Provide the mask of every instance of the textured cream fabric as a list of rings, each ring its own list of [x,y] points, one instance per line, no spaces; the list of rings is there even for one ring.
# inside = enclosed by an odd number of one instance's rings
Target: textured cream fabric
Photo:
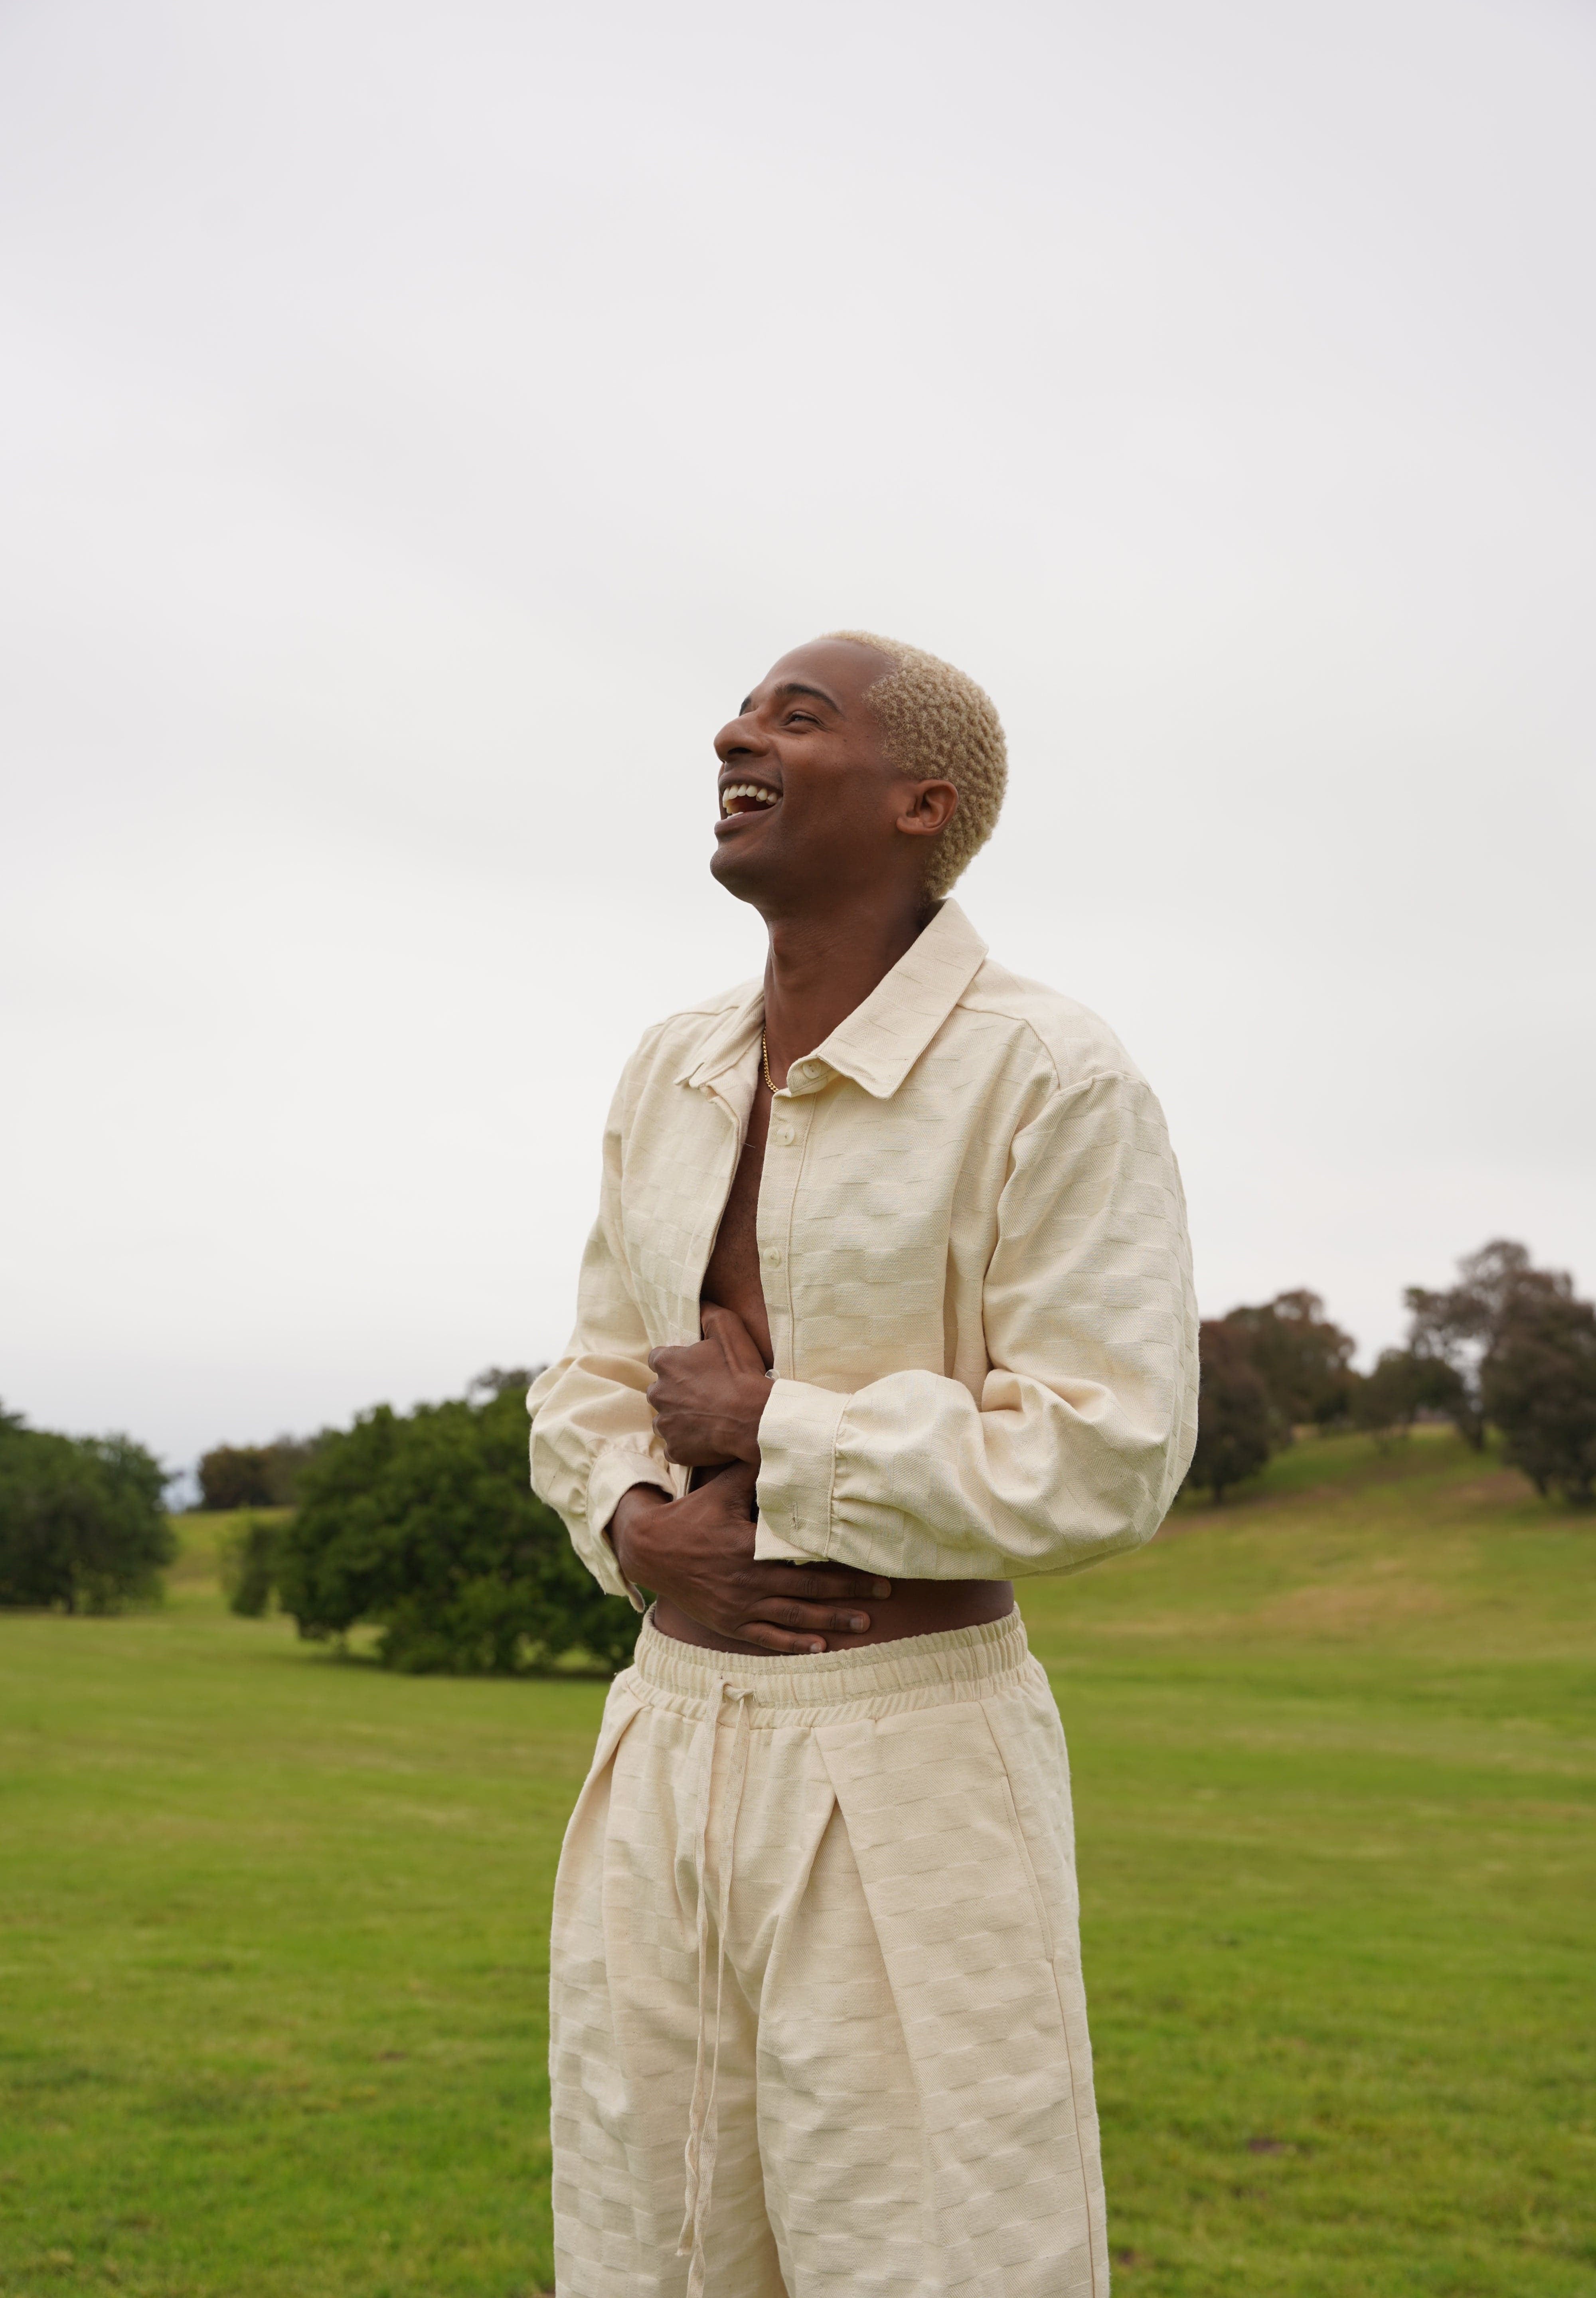
[[[948,901],[881,985],[817,1050],[793,1066],[773,1106],[757,1228],[777,1374],[760,1428],[758,1556],[826,1558],[892,1578],[993,1578],[1073,1569],[1152,1536],[1184,1474],[1195,1436],[1195,1320],[1182,1192],[1158,1103],[1111,1031],[1084,1007],[996,966],[955,903]],[[584,1257],[570,1349],[531,1390],[533,1480],[603,1586],[633,1600],[604,1533],[622,1492],[640,1481],[680,1492],[686,1480],[666,1461],[645,1399],[649,1347],[699,1338],[700,1288],[755,1096],[764,996],[757,983],[650,1029],[623,1076],[607,1128],[600,1211]]]
[[[635,1663],[613,1686],[594,1764],[567,1831],[555,1897],[551,1971],[554,2189],[558,2298],[683,2298],[694,2281],[716,2298],[1107,2298],[1108,2278],[1102,2184],[1080,1963],[1063,1733],[1046,1680],[1013,1616],[987,1626],[818,1657],[732,1658],[677,1644],[643,1624]],[[686,2202],[702,2240],[701,2261],[678,2254]]]

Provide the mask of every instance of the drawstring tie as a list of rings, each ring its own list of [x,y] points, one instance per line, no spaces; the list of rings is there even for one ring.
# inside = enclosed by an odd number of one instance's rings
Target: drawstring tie
[[[698,1906],[698,2033],[692,2097],[685,2153],[685,2214],[676,2255],[690,2259],[686,2298],[702,2298],[706,2278],[705,2244],[710,2211],[718,2133],[716,2096],[727,1939],[736,1832],[748,1761],[751,1690],[719,1677],[712,1686],[708,1711],[699,1729],[702,1751],[697,1830]],[[719,1888],[714,1997],[714,2041],[707,2045],[709,1880],[707,1855],[716,1746],[723,1707],[728,1701],[735,1707],[732,1768],[724,1797],[716,1871]]]

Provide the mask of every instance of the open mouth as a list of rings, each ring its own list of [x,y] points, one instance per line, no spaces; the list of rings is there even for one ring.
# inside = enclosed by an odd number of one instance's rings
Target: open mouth
[[[779,793],[765,785],[750,782],[743,782],[728,786],[721,791],[721,810],[723,817],[755,813],[773,808],[779,802]]]

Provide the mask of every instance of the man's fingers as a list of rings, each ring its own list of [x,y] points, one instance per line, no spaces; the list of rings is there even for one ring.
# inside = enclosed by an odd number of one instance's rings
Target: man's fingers
[[[764,1360],[743,1319],[734,1311],[716,1303],[705,1303],[701,1310],[701,1327],[705,1339],[717,1339],[730,1358],[749,1369],[756,1369],[763,1376],[765,1369]]]
[[[820,1602],[856,1601],[862,1599],[883,1600],[891,1597],[891,1582],[848,1569],[830,1571],[774,1565],[769,1568],[789,1575],[780,1583],[779,1593]]]
[[[759,1621],[750,1621],[743,1624],[736,1632],[739,1640],[754,1645],[762,1650],[779,1655],[812,1656],[824,1651],[826,1647],[823,1638],[815,1635],[800,1636]]]
[[[850,1606],[838,1608],[781,1598],[758,1600],[755,1619],[808,1634],[866,1633],[871,1624],[868,1613]]]

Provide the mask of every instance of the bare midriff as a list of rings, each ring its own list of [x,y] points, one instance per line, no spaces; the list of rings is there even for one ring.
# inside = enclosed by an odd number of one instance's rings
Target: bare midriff
[[[701,1300],[733,1310],[740,1318],[760,1351],[767,1371],[773,1360],[767,1310],[759,1273],[757,1215],[769,1109],[768,1095],[761,1089],[751,1114],[749,1128],[702,1286]],[[826,1633],[828,1649],[845,1649],[988,1624],[1006,1616],[1013,1608],[1013,1584],[1006,1581],[892,1579],[890,1598],[860,1597],[860,1608],[870,1616],[870,1629],[859,1634]],[[685,1643],[732,1653],[757,1650],[757,1647],[718,1635],[661,1598],[653,1616],[658,1631]],[[712,1468],[694,1471],[695,1484],[720,1472]]]

